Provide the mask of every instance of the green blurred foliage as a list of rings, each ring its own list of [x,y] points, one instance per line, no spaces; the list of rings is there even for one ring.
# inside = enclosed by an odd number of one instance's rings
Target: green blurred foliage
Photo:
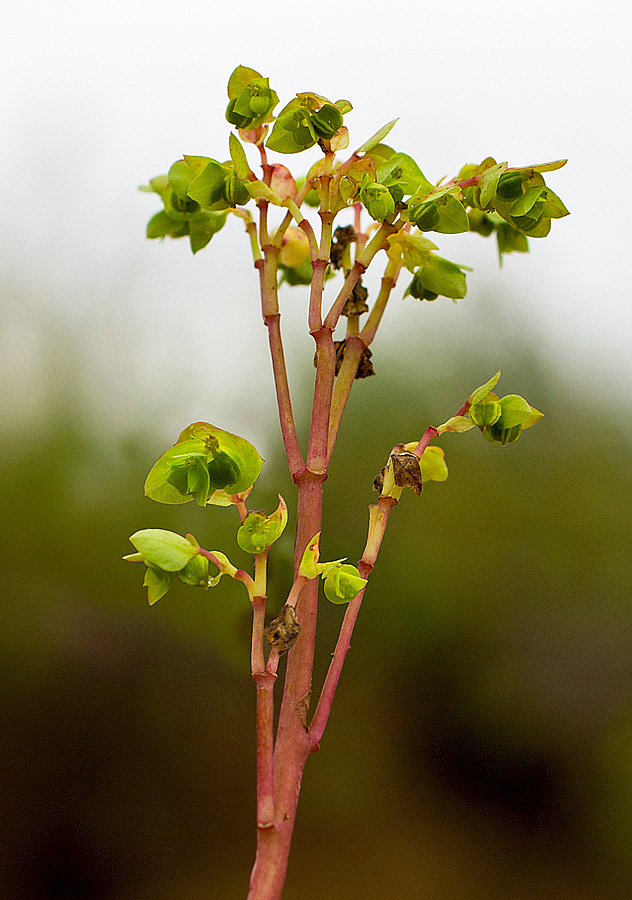
[[[445,483],[427,482],[420,498],[407,491],[395,511],[371,581],[321,751],[307,764],[286,900],[354,900],[365,897],[482,900],[623,897],[632,871],[632,628],[629,536],[632,530],[631,439],[618,425],[626,416],[576,395],[543,368],[532,348],[523,348],[503,375],[503,391],[519,390],[546,413],[540,425],[506,448],[482,441],[477,432],[442,437],[450,476]],[[161,506],[143,497],[144,480],[165,439],[137,432],[119,443],[90,428],[94,412],[71,389],[66,400],[48,403],[46,416],[1,437],[1,536],[5,566],[0,637],[0,705],[6,730],[0,760],[7,787],[0,819],[0,894],[29,900],[121,898],[125,900],[230,900],[244,895],[254,850],[254,693],[248,669],[250,611],[242,587],[225,579],[208,593],[178,584],[150,611],[139,568],[123,562],[131,532],[148,526],[193,533],[205,545],[224,550],[236,565],[249,565],[237,541],[234,509]],[[426,425],[444,422],[490,369],[490,359],[467,359],[421,388],[418,366],[389,377],[388,354],[383,350],[379,377],[360,383],[350,405],[326,492],[322,558],[357,560],[362,551],[372,484],[394,444],[419,438]],[[290,523],[270,553],[271,614],[276,614],[291,580],[294,491],[281,463],[269,456],[249,505],[275,511],[280,491],[290,507]],[[322,682],[344,609],[323,602],[315,681]]]

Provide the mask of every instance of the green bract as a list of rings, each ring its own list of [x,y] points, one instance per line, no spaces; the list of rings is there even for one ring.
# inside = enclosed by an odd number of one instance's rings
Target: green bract
[[[177,504],[193,500],[201,506],[205,506],[212,494],[219,489],[230,495],[247,491],[258,478],[263,461],[254,447],[246,440],[207,423],[195,423],[182,432],[176,444],[165,453],[150,471],[145,486],[145,495],[159,502]]]
[[[355,566],[347,564],[335,564],[324,578],[324,592],[327,599],[331,602],[337,604],[347,603],[357,596],[367,583],[367,580],[361,577],[358,570]]]
[[[282,534],[287,524],[287,507],[283,499],[279,494],[279,505],[276,511],[271,516],[267,516],[262,512],[253,512],[248,515],[237,533],[237,541],[240,547],[246,552],[254,554],[260,553],[269,548]]]
[[[408,216],[410,221],[423,231],[435,231],[441,233],[461,233],[469,230],[469,222],[467,212],[464,205],[458,197],[459,191],[452,188],[447,189],[443,188],[437,189],[428,195],[424,187],[422,194],[412,198],[408,206]]]

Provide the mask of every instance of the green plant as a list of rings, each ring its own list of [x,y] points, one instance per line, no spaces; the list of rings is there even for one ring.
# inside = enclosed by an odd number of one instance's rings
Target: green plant
[[[203,548],[193,536],[146,528],[130,537],[136,551],[125,559],[144,564],[150,604],[161,598],[175,579],[190,585],[213,588],[224,574],[244,584],[253,613],[251,666],[257,694],[257,856],[250,883],[249,900],[276,900],[282,893],[302,775],[307,760],[322,738],[359,609],[392,511],[406,487],[420,496],[424,483],[448,478],[443,450],[430,442],[443,435],[477,429],[488,441],[506,446],[542,416],[520,395],[497,396],[498,373],[469,395],[457,413],[439,426],[429,426],[413,441],[394,444],[373,484],[380,497],[370,506],[366,547],[357,567],[342,559],[321,563],[319,556],[323,489],[341,420],[354,380],[374,375],[370,351],[392,291],[404,269],[413,275],[405,294],[423,301],[466,296],[466,266],[441,258],[428,232],[447,234],[474,231],[484,236],[496,235],[499,254],[528,250],[528,237],[546,237],[553,220],[569,213],[542,176],[561,167],[565,161],[515,168],[488,158],[478,165],[465,165],[453,179],[433,185],[412,158],[383,143],[397,120],[388,123],[341,162],[336,157],[350,142],[343,117],[353,109],[345,99],[333,103],[316,93],[299,93],[275,116],[278,97],[260,73],[240,65],[229,78],[227,119],[238,130],[229,137],[230,158],[224,162],[202,156],[186,156],[142,189],[159,194],[165,207],[148,222],[148,238],[188,237],[194,254],[205,247],[231,214],[243,219],[260,279],[261,309],[268,332],[281,430],[288,466],[297,490],[294,582],[278,616],[266,624],[266,570],[268,553],[287,525],[287,507],[282,497],[275,512],[250,511],[246,504],[263,462],[250,442],[202,421],[186,428],[150,471],[145,487],[146,495],[162,503],[234,507],[239,515],[238,545],[254,558],[250,573],[234,566],[223,552]],[[278,287],[280,283],[310,286],[307,323],[315,344],[315,379],[310,430],[305,456],[297,439],[281,335]],[[326,599],[347,606],[338,640],[313,716],[310,712],[319,577],[323,580]],[[283,164],[269,162],[268,150],[294,155],[318,144],[323,154],[301,182]],[[371,304],[361,278],[385,254],[381,288]],[[276,736],[274,726],[274,692],[279,660],[289,650]],[[245,149],[249,146],[259,158],[261,177],[256,176]],[[325,281],[337,281],[329,308],[325,312]],[[319,230],[303,213],[304,205],[318,210]],[[353,223],[333,228],[337,216],[350,211]]]

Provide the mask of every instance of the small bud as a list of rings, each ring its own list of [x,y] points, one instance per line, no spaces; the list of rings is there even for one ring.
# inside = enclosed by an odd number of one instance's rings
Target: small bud
[[[269,623],[264,630],[264,634],[269,643],[278,650],[280,654],[287,652],[294,644],[300,632],[300,626],[296,612],[294,607],[285,604],[282,608],[278,616]]]

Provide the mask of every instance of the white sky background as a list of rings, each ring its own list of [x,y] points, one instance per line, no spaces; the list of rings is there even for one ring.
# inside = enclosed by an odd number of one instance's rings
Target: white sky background
[[[269,76],[283,106],[295,92],[307,90],[352,101],[355,110],[346,117],[353,148],[395,116],[402,117],[387,141],[413,156],[433,182],[489,155],[517,166],[568,157],[567,167],[546,177],[573,214],[554,224],[548,239],[531,241],[531,254],[509,256],[499,273],[494,244],[475,235],[437,238],[442,255],[473,266],[467,298],[456,306],[444,298],[430,305],[394,296],[382,340],[401,340],[422,359],[429,335],[453,348],[477,323],[490,295],[500,311],[499,334],[526,329],[568,370],[570,382],[580,375],[625,399],[632,384],[632,325],[627,180],[632,132],[630,109],[630,50],[632,18],[629,2],[436,2],[362,3],[238,2],[102,0],[48,3],[32,0],[5,9],[0,37],[0,168],[3,199],[0,205],[1,281],[0,375],[8,380],[1,399],[11,416],[30,414],[37,406],[33,378],[63,378],[64,359],[54,359],[54,373],[42,359],[42,337],[55,325],[83,343],[84,391],[99,404],[110,429],[154,424],[158,415],[169,432],[201,417],[234,431],[264,421],[273,404],[264,332],[257,306],[257,281],[241,225],[234,221],[194,258],[186,241],[146,242],[143,229],[160,202],[135,190],[186,152],[227,159],[226,81],[237,64],[248,65]],[[285,332],[291,359],[294,345],[311,353],[310,341],[302,336],[305,309],[301,293],[284,295]],[[308,167],[295,157],[278,158],[299,175]]]

